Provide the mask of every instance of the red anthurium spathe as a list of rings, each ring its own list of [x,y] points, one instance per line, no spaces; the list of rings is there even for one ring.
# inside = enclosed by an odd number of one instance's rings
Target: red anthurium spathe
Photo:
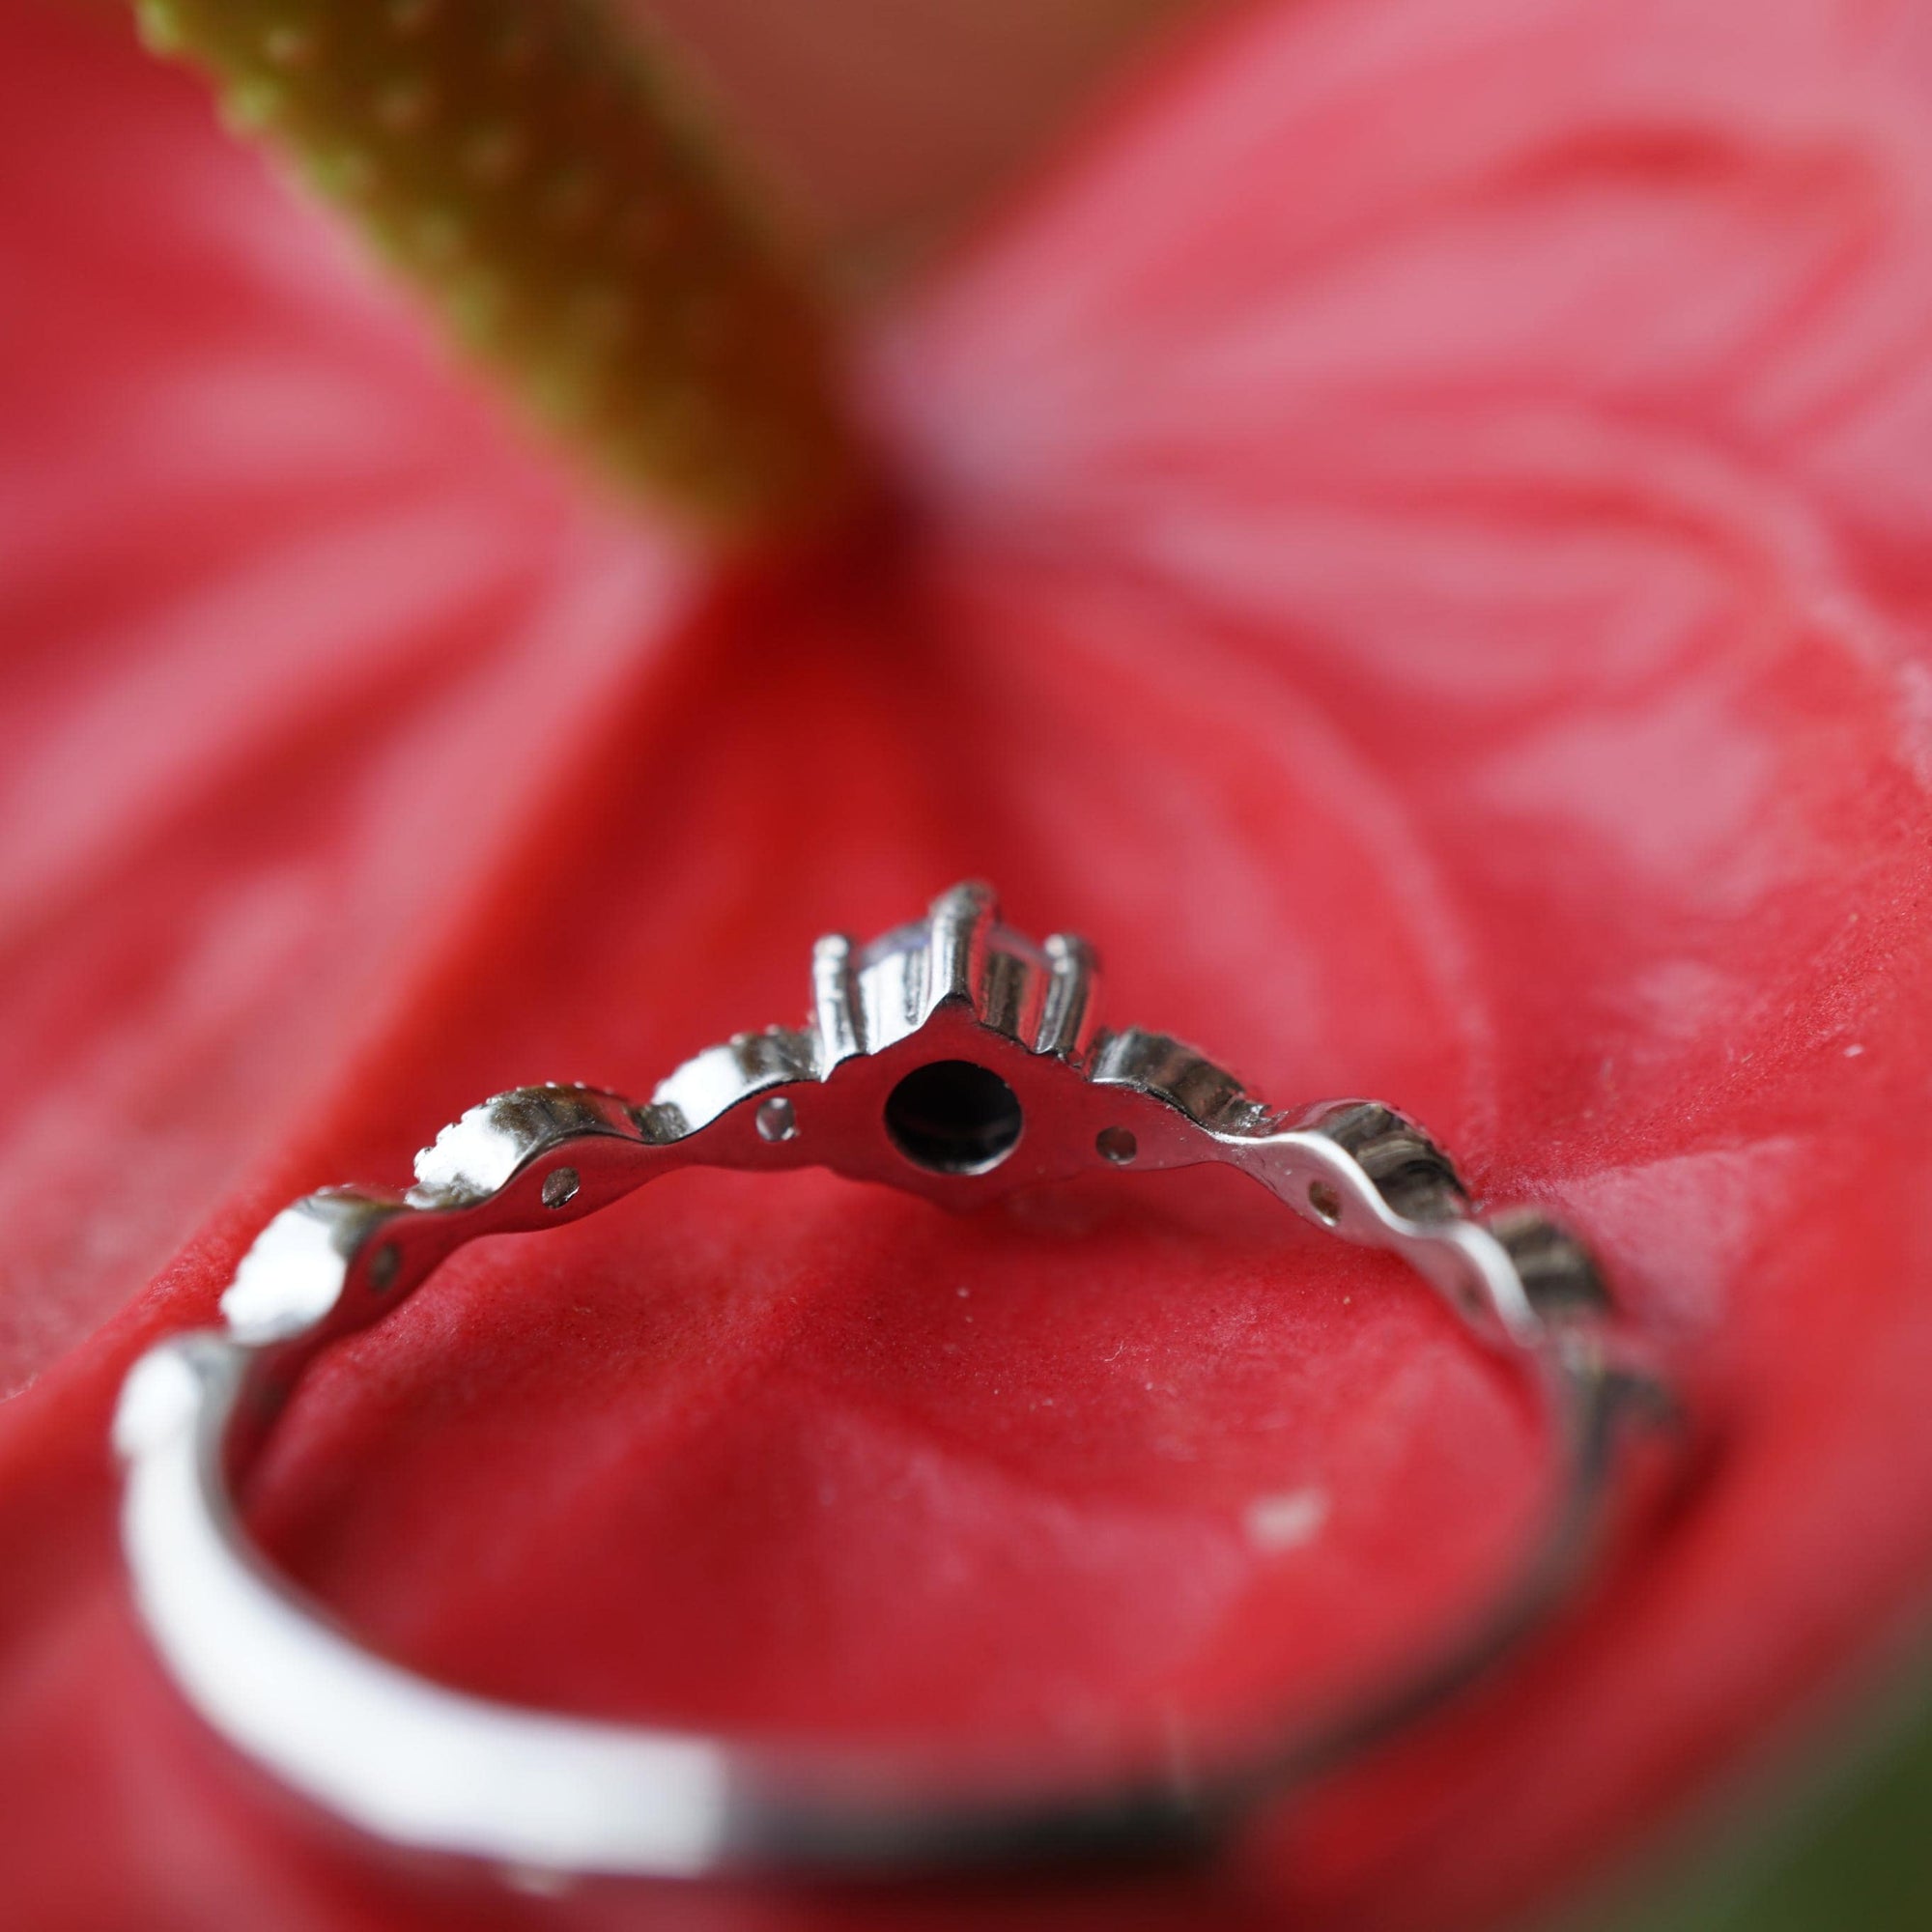
[[[87,13],[12,0],[0,11],[0,541],[5,1271],[0,1371],[0,1880],[23,1925],[706,1924],[1474,1925],[1573,1885],[1872,1657],[1921,1601],[1932,1566],[1932,1241],[1918,1208],[1932,995],[1926,953],[1932,378],[1932,34],[1914,8],[1406,1],[1255,7],[1142,87],[1029,201],[867,339],[858,381],[908,515],[821,562],[724,584],[527,447],[316,217],[214,128],[203,96]],[[1577,1622],[1501,1687],[1198,1871],[1083,1889],[867,1893],[606,1888],[530,1898],[353,1845],[236,1766],[181,1710],[140,1645],[115,1554],[106,1424],[120,1373],[147,1338],[207,1318],[241,1250],[285,1197],[336,1179],[400,1180],[416,1145],[482,1094],[551,1077],[640,1091],[698,1045],[799,1011],[811,935],[887,926],[971,873],[997,880],[1015,922],[1100,940],[1111,1012],[1193,1037],[1278,1101],[1368,1092],[1428,1120],[1486,1193],[1555,1203],[1598,1242],[1623,1296],[1685,1366],[1712,1443],[1699,1485]],[[1482,1589],[1533,1495],[1536,1451],[1518,1393],[1398,1267],[1290,1229],[1224,1176],[1096,1183],[962,1222],[821,1176],[683,1178],[566,1234],[478,1248],[316,1372],[278,1435],[250,1506],[289,1568],[391,1654],[501,1695],[726,1726],[1066,1737],[1158,1705],[1206,1719],[1359,1678]]]

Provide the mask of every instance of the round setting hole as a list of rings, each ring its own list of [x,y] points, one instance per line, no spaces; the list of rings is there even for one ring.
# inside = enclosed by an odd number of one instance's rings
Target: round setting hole
[[[541,1189],[541,1199],[545,1208],[559,1208],[568,1204],[579,1192],[581,1182],[578,1171],[570,1167],[558,1167],[545,1177]]]
[[[884,1109],[885,1124],[895,1146],[912,1163],[938,1174],[971,1175],[988,1172],[1008,1156],[1020,1138],[1024,1122],[1018,1098],[1004,1079],[976,1064],[957,1060],[932,1063],[910,1073],[892,1091]]]
[[[1329,1182],[1318,1180],[1309,1185],[1307,1197],[1309,1205],[1319,1218],[1326,1225],[1333,1226],[1339,1222],[1342,1212],[1342,1201],[1336,1189]]]
[[[774,1095],[761,1103],[754,1114],[756,1131],[765,1142],[776,1144],[795,1139],[799,1131],[794,1108],[790,1099],[782,1095]]]
[[[1137,1139],[1131,1130],[1117,1124],[1102,1129],[1096,1136],[1095,1149],[1103,1158],[1118,1166],[1125,1166],[1134,1160],[1138,1151]]]

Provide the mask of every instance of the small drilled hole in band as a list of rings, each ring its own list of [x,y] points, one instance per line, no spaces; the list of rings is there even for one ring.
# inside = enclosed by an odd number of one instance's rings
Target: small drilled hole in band
[[[393,1242],[385,1242],[376,1249],[368,1263],[367,1277],[370,1288],[377,1293],[384,1292],[393,1285],[399,1272],[401,1260],[399,1251]]]
[[[1137,1138],[1132,1131],[1122,1126],[1113,1125],[1102,1129],[1096,1136],[1095,1146],[1098,1152],[1107,1161],[1120,1166],[1127,1165],[1135,1159],[1138,1151]]]
[[[760,1137],[768,1143],[781,1143],[796,1138],[799,1131],[794,1108],[790,1098],[776,1094],[760,1104],[754,1116],[756,1129]]]
[[[1336,1189],[1329,1182],[1317,1180],[1309,1185],[1307,1196],[1309,1207],[1325,1225],[1334,1226],[1339,1222],[1342,1212],[1342,1201]]]
[[[544,1206],[551,1208],[560,1208],[574,1199],[580,1189],[581,1182],[578,1171],[570,1167],[559,1167],[549,1174],[542,1184],[541,1197]]]
[[[1010,1087],[995,1073],[973,1063],[955,1060],[932,1063],[905,1076],[893,1091],[884,1109],[885,1126],[897,1149],[916,1165],[940,1174],[978,1175],[995,1168],[1018,1143],[1024,1123],[1020,1102]]]

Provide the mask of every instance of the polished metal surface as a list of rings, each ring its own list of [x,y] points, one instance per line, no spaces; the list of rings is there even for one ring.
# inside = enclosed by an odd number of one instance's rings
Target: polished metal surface
[[[1265,1796],[1415,1718],[1501,1657],[1565,1597],[1580,1574],[1611,1497],[1622,1443],[1668,1410],[1658,1373],[1613,1310],[1592,1257],[1540,1211],[1478,1212],[1449,1160],[1415,1124],[1378,1101],[1343,1101],[1279,1114],[1193,1049],[1157,1033],[1097,1028],[1095,962],[1083,942],[1059,935],[1037,947],[1000,923],[991,893],[969,884],[942,895],[927,918],[860,949],[838,936],[818,942],[806,1026],[738,1036],[677,1068],[645,1103],[580,1086],[525,1087],[472,1108],[419,1155],[408,1193],[331,1190],[298,1202],[270,1222],[241,1263],[221,1305],[226,1326],[162,1342],[130,1370],[114,1427],[126,1472],[123,1539],[138,1608],[157,1654],[194,1708],[233,1745],[311,1799],[385,1841],[490,1860],[515,1872],[697,1875],[735,1869],[892,1870],[1149,1850],[1207,1838]],[[321,1349],[388,1314],[467,1240],[575,1221],[679,1166],[826,1167],[965,1209],[1020,1187],[1094,1173],[1207,1163],[1235,1166],[1320,1228],[1403,1257],[1443,1294],[1474,1337],[1520,1367],[1548,1417],[1549,1482],[1542,1533],[1488,1611],[1359,1707],[1305,1717],[1290,1735],[1249,1739],[1217,1762],[1031,1762],[1029,1755],[781,1747],[569,1718],[496,1703],[429,1683],[363,1648],[256,1553],[235,1508],[237,1487],[297,1379]]]

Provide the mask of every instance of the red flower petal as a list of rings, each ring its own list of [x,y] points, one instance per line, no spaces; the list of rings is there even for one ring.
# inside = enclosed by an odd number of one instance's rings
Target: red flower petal
[[[676,585],[668,566],[582,506],[450,381],[412,323],[372,289],[338,239],[213,129],[198,93],[65,9],[11,5],[1,83],[9,190],[0,214],[11,287],[0,356],[0,620],[9,643],[0,705],[9,751],[0,783],[0,1048],[24,1098],[0,1187],[10,1236],[0,1386],[14,1386],[128,1300],[374,1024],[583,725],[639,673],[639,640],[661,632]]]
[[[7,1139],[16,1374],[90,1329],[198,1222],[160,1284],[0,1416],[0,1539],[24,1557],[0,1599],[14,1894],[52,1923],[357,1923],[491,1915],[485,1896],[315,1838],[202,1739],[156,1679],[123,1608],[102,1435],[115,1378],[141,1336],[205,1316],[237,1253],[281,1196],[344,1176],[398,1179],[415,1143],[478,1094],[527,1077],[586,1077],[639,1090],[696,1044],[798,1009],[811,932],[894,922],[961,872],[999,878],[1019,923],[1089,929],[1109,952],[1111,1011],[1194,1035],[1274,1097],[1380,1093],[1429,1119],[1489,1192],[1556,1200],[1599,1239],[1626,1294],[1681,1351],[1721,1440],[1718,1467],[1643,1562],[1510,1690],[1343,1789],[1247,1864],[1185,1885],[997,1901],[1013,1919],[1438,1924],[1494,1915],[1598,1856],[1866,1651],[1923,1588],[1932,1540],[1918,1115],[1927,1044],[1925,742],[1915,477],[1932,275],[1923,45],[1870,14],[1431,4],[1260,9],[1134,108],[895,329],[877,389],[927,507],[905,550],[671,617],[671,578],[511,448],[191,105],[70,20],[13,10],[0,136],[24,165],[89,101],[104,130],[71,176],[9,211],[30,318],[0,368],[22,435],[0,451],[14,729],[7,1025],[24,1099]],[[1514,1393],[1400,1272],[1282,1227],[1223,1176],[1079,1188],[963,1224],[821,1178],[692,1177],[570,1234],[476,1252],[316,1375],[261,1475],[259,1519],[294,1569],[398,1655],[499,1691],[725,1721],[1071,1732],[1162,1700],[1204,1713],[1358,1673],[1481,1584],[1526,1501],[1534,1464]],[[679,1898],[701,1922],[905,1921],[913,1906],[711,1891]],[[635,1903],[594,1889],[531,1916],[617,1923]],[[983,1917],[979,1895],[923,1903],[937,1923]]]

